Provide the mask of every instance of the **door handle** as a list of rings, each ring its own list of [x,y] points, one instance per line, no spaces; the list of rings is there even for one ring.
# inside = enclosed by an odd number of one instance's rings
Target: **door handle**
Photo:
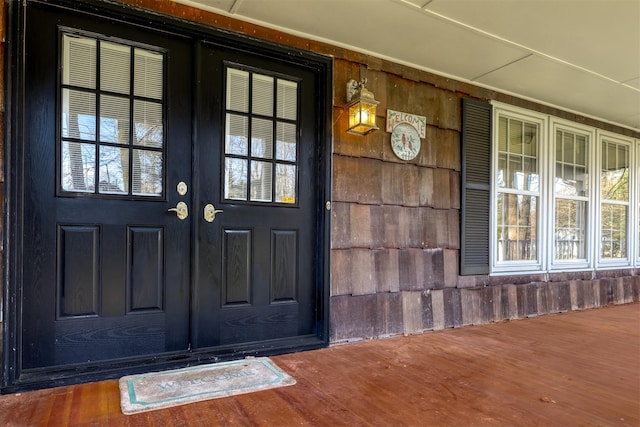
[[[182,201],[177,203],[176,207],[168,209],[168,212],[176,212],[176,216],[181,220],[187,219],[188,215],[188,208],[186,203]]]
[[[216,214],[219,213],[223,212],[223,210],[216,210],[214,206],[211,204],[207,204],[204,208],[204,217],[205,221],[212,223],[215,219]]]

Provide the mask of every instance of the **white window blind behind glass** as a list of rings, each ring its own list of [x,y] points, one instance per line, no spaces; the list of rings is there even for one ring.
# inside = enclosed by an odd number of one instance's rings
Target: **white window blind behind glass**
[[[60,183],[61,191],[117,195],[159,196],[163,190],[164,119],[163,115],[164,59],[163,54],[112,42],[71,34],[63,34],[62,53],[61,124],[60,163],[61,178]]]
[[[296,203],[297,185],[298,83],[256,72],[232,68],[228,68],[226,82],[226,109],[224,195],[228,199],[267,203],[271,202],[291,204]]]

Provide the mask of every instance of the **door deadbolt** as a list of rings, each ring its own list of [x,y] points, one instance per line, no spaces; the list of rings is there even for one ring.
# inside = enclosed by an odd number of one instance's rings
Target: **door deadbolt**
[[[223,210],[216,210],[214,206],[211,204],[207,204],[204,208],[204,220],[210,223],[214,221],[215,219],[216,214],[219,213],[223,212]]]
[[[177,192],[180,196],[182,196],[186,195],[188,191],[188,187],[186,183],[182,181],[178,183],[176,188]]]

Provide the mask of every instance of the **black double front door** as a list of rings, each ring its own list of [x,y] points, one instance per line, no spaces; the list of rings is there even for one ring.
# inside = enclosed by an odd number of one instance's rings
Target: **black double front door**
[[[22,256],[18,259],[21,285],[21,370],[90,364],[116,360],[242,346],[259,348],[262,343],[318,335],[318,248],[322,245],[318,226],[323,210],[319,198],[318,77],[307,68],[218,42],[215,38],[194,38],[69,11],[62,13],[52,6],[27,4],[25,31],[22,214]]]

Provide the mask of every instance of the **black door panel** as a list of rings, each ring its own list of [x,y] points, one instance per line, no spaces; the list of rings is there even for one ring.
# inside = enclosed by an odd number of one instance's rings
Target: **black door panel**
[[[186,349],[189,344],[190,222],[180,220],[166,210],[180,199],[173,188],[179,180],[191,184],[191,105],[189,85],[191,57],[190,43],[181,39],[125,27],[104,20],[58,13],[32,6],[27,13],[26,63],[25,68],[27,84],[25,98],[25,169],[24,296],[22,365],[24,369],[110,359]],[[151,198],[102,194],[67,194],[56,186],[63,162],[62,155],[61,70],[70,64],[61,64],[60,51],[64,32],[88,40],[120,43],[124,46],[152,46],[165,54],[165,79],[164,137],[164,194]],[[91,97],[115,97],[97,87],[76,91]],[[93,116],[85,115],[84,120],[95,124],[97,112]],[[89,147],[110,147],[90,141]],[[123,149],[136,152],[141,145]]]
[[[202,360],[222,354],[240,355],[266,349],[316,347],[326,344],[326,330],[318,324],[325,316],[319,279],[325,270],[320,254],[324,243],[324,205],[322,183],[324,141],[318,141],[325,114],[318,70],[279,53],[274,60],[265,49],[246,49],[239,43],[215,45],[210,34],[197,39],[36,2],[27,2],[25,28],[23,155],[16,166],[24,180],[17,186],[22,210],[18,214],[22,253],[14,261],[21,286],[18,374],[32,379],[44,372],[99,371],[105,363],[117,370],[131,359],[142,365],[153,360]],[[139,93],[136,67],[162,55],[162,89]],[[69,61],[61,56],[72,40],[78,51],[90,50],[95,65],[77,82],[69,80]],[[229,73],[247,77],[245,112],[235,98],[240,92],[230,88]],[[108,62],[119,55],[130,55],[130,85],[114,89],[129,65],[110,66]],[[228,148],[227,139],[239,137],[236,124],[246,122],[245,149]],[[156,168],[151,192],[134,189],[147,168]],[[159,132],[148,138],[146,107],[151,121],[160,119]],[[183,202],[190,213],[182,220],[173,209]],[[245,176],[228,178],[246,164]],[[215,217],[207,219],[206,207],[217,210]],[[178,191],[179,182],[185,183],[186,192]]]

